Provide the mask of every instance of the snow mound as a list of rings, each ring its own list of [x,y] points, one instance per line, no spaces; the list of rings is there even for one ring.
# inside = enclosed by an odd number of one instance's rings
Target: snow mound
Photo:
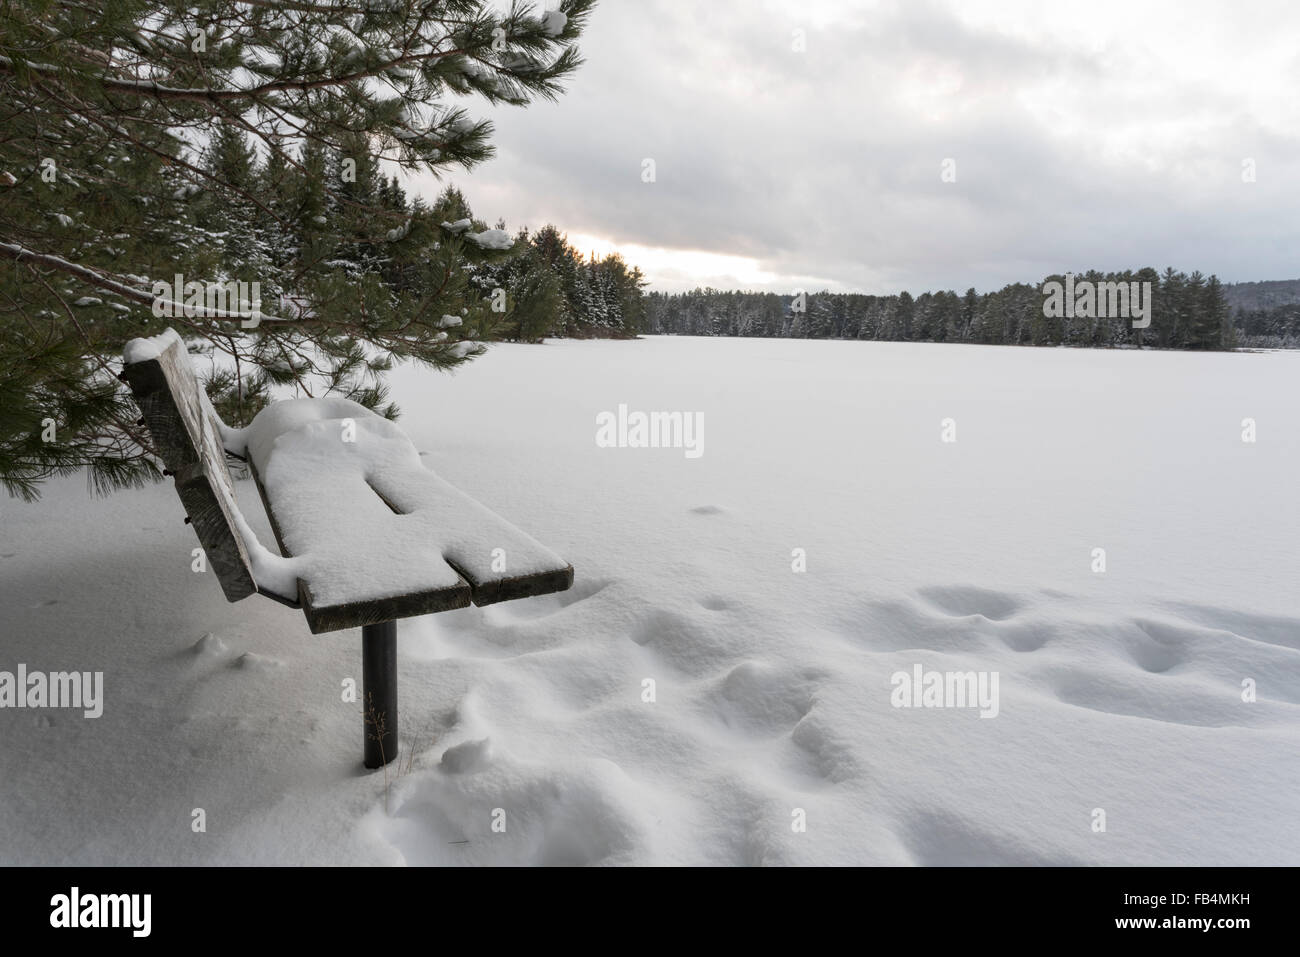
[[[153,337],[130,339],[123,348],[124,361],[129,364],[159,358],[164,350],[174,343],[181,342],[180,336],[173,329],[169,328],[163,332]]]
[[[210,632],[203,635],[191,648],[192,653],[197,657],[206,659],[224,657],[228,654],[229,648],[222,639]]]
[[[571,866],[628,864],[652,855],[655,828],[653,791],[631,779],[612,761],[596,759],[551,767],[504,757],[493,766],[474,774],[449,774],[441,770],[418,774],[402,782],[395,791],[390,815],[372,814],[370,821],[380,839],[390,843],[405,864],[417,865],[502,865]]]

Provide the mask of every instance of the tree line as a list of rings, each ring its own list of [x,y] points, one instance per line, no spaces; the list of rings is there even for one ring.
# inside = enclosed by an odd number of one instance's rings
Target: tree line
[[[1238,342],[1242,347],[1288,349],[1300,348],[1300,303],[1291,303],[1267,308],[1238,310],[1234,318]]]
[[[650,292],[646,302],[645,331],[658,334],[970,343],[1013,345],[1111,347],[1134,346],[1175,349],[1222,350],[1236,348],[1238,339],[1222,285],[1217,277],[1166,269],[1163,274],[1150,267],[1141,270],[1104,273],[1094,270],[1072,276],[1073,283],[1150,283],[1150,325],[1137,329],[1129,319],[1097,316],[1095,308],[1064,316],[1045,306],[1047,283],[1065,283],[1065,275],[1048,276],[1042,284],[1015,283],[982,295],[972,288],[963,295],[952,291],[927,292],[915,297],[908,292],[884,296],[829,292],[782,294],[701,289],[673,294]]]

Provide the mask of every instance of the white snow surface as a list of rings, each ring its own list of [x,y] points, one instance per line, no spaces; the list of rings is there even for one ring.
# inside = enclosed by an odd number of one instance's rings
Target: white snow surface
[[[104,671],[104,716],[0,708],[0,864],[676,864],[1300,864],[1300,555],[1299,436],[1292,423],[1300,354],[1198,354],[812,341],[654,338],[500,347],[452,376],[399,367],[393,392],[422,460],[575,564],[570,592],[400,622],[401,753],[386,807],[383,773],[361,771],[362,706],[342,699],[344,681],[361,681],[358,631],[311,637],[300,613],[261,598],[226,604],[212,574],[192,571],[193,537],[169,483],[94,499],[80,477],[49,482],[39,505],[0,504],[0,669]],[[707,454],[690,460],[674,449],[597,447],[596,416],[625,402],[632,410],[700,412],[710,420]],[[891,675],[915,667],[1000,673],[1000,713],[891,707]],[[237,492],[261,539],[272,541],[250,481]],[[206,810],[207,833],[191,832],[191,810]],[[1258,441],[1241,441],[1242,419],[1257,421]],[[939,441],[944,418],[955,419],[957,442]],[[806,549],[807,572],[792,572],[792,549]],[[1106,573],[1091,571],[1095,547],[1107,549]],[[1258,701],[1242,701],[1243,680],[1255,682]],[[796,808],[806,812],[806,832],[791,829]]]
[[[430,471],[401,427],[346,398],[328,397],[275,401],[259,412],[247,429],[229,431],[224,439],[229,450],[248,453],[267,492],[293,563],[285,568],[310,586],[316,607],[326,607],[456,586],[462,579],[444,560],[444,556],[479,582],[562,569],[566,562],[531,537],[511,527],[465,493]],[[503,550],[505,567],[493,570],[493,550]],[[298,589],[279,583],[277,592],[294,595]]]

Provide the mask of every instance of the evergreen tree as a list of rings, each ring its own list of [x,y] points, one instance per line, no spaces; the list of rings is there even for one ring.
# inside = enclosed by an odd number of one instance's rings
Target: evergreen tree
[[[1208,280],[1201,281],[1201,276],[1199,272],[1193,274],[1196,285],[1189,281],[1189,289],[1196,288],[1198,301],[1194,311],[1191,332],[1191,348],[1202,349],[1221,349],[1224,345],[1225,335],[1231,328],[1227,320],[1228,310],[1221,284],[1215,275],[1211,275]]]
[[[561,284],[555,272],[540,263],[535,262],[512,285],[511,289],[514,306],[511,316],[512,325],[509,337],[522,342],[534,342],[553,332],[565,313]]]
[[[971,332],[978,306],[978,294],[974,288],[968,288],[963,299],[961,318],[961,328],[957,338],[968,341],[971,337]]]
[[[1186,277],[1168,266],[1162,276],[1158,289],[1154,286],[1155,296],[1155,303],[1153,307],[1153,325],[1156,329],[1156,344],[1163,348],[1182,348],[1185,344],[1185,336],[1184,309],[1185,305],[1184,292]]]
[[[0,258],[8,259],[0,302],[0,397],[0,481],[10,492],[31,497],[45,475],[87,467],[100,491],[157,476],[150,442],[115,374],[123,340],[171,326],[254,377],[214,381],[215,399],[228,386],[251,414],[270,380],[344,394],[391,414],[380,380],[396,357],[438,368],[455,367],[492,333],[491,315],[461,303],[471,294],[462,267],[506,256],[492,231],[448,229],[426,209],[404,209],[381,189],[380,164],[415,171],[472,167],[491,155],[489,122],[473,120],[456,99],[472,95],[494,104],[522,105],[555,96],[580,61],[575,47],[593,0],[562,0],[551,14],[521,2],[500,14],[485,0],[338,0],[281,4],[131,0],[91,5],[40,2],[0,4],[0,181]],[[229,277],[284,288],[285,302],[263,302],[264,320],[254,328],[243,314],[201,309],[169,318],[155,317],[153,281],[178,274],[204,283]],[[426,261],[425,280],[402,290],[385,284],[383,274]],[[443,327],[442,315],[466,310],[460,327]],[[55,422],[56,440],[42,441],[47,418]],[[268,179],[285,185],[273,194],[259,187]]]

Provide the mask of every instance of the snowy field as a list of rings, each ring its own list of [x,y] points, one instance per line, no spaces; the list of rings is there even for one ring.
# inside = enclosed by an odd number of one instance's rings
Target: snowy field
[[[0,499],[0,669],[104,671],[104,714],[0,709],[0,864],[1300,864],[1300,430],[1296,426],[1300,355],[1148,353],[815,341],[649,339],[497,347],[454,377],[401,369],[393,380],[405,428],[436,471],[550,546],[577,568],[571,592],[400,622],[399,659],[403,758],[386,803],[384,773],[362,771],[359,705],[342,701],[342,682],[361,678],[359,631],[310,636],[300,613],[259,598],[227,605],[213,575],[191,572],[192,535],[168,486],[92,500],[81,478],[51,482],[37,507]],[[596,416],[618,408],[703,414],[703,451],[597,447]],[[894,707],[892,675],[916,670],[998,674],[996,718],[972,708]],[[259,534],[273,541],[248,481],[238,493]],[[1255,419],[1257,442],[1242,442],[1245,418]],[[956,442],[941,442],[942,420],[953,419]]]

